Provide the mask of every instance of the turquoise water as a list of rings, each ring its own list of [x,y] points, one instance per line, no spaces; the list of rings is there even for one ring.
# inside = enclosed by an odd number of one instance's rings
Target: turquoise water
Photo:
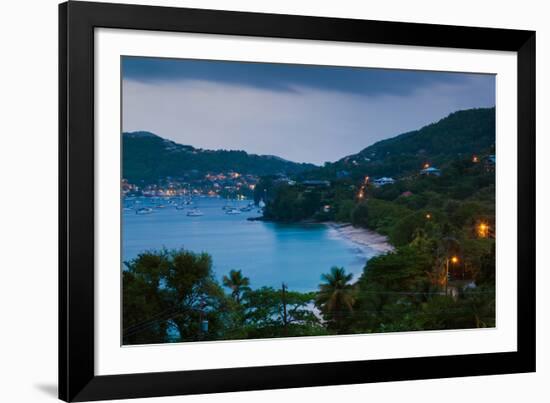
[[[311,291],[317,289],[321,274],[329,271],[332,265],[342,266],[357,279],[367,259],[374,254],[373,250],[355,244],[341,238],[335,230],[323,224],[281,224],[247,220],[247,218],[258,216],[257,208],[237,215],[229,215],[221,208],[226,204],[225,200],[213,198],[195,198],[194,203],[205,215],[198,217],[190,217],[186,215],[190,209],[179,210],[163,201],[164,208],[154,208],[151,214],[139,215],[132,211],[123,211],[123,239],[122,248],[124,260],[132,259],[142,251],[163,248],[183,248],[196,252],[207,252],[212,256],[214,271],[219,280],[232,269],[240,269],[245,276],[249,277],[253,288],[264,286],[280,287],[282,282],[286,283],[290,290],[303,291]],[[152,206],[152,200],[141,198],[137,206]],[[250,201],[232,202],[238,207],[246,206]]]

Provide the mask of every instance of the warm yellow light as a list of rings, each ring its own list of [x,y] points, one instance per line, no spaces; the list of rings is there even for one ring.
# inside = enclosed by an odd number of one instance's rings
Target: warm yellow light
[[[480,223],[477,228],[477,233],[480,238],[486,238],[489,234],[489,225],[485,223]]]
[[[451,258],[451,262],[454,264],[456,264],[458,261],[458,257],[454,256]]]
[[[426,215],[426,219],[431,219],[431,214],[427,213]]]
[[[479,160],[477,156],[475,154],[472,159],[472,162],[475,163],[479,162]]]
[[[430,164],[429,163],[425,163],[424,165],[424,169],[426,169],[430,167]]]
[[[365,176],[364,181],[366,183],[368,183],[369,179],[369,176]]]

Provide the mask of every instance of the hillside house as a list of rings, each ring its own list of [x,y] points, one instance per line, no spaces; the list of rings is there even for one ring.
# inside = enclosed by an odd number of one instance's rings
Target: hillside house
[[[437,168],[429,166],[430,167],[425,168],[420,171],[420,174],[426,176],[439,176],[441,175],[441,171]]]
[[[496,161],[496,156],[494,155],[489,155],[484,159],[485,167],[488,172],[493,172],[495,171]]]
[[[377,187],[395,183],[395,179],[394,179],[390,177],[383,177],[373,180],[373,184]]]

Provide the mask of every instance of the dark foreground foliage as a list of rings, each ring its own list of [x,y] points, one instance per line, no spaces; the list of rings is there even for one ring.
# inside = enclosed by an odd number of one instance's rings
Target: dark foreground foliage
[[[477,269],[468,273],[469,281],[449,282],[445,293],[443,267],[439,264],[438,253],[445,253],[445,247],[419,236],[414,242],[391,253],[374,258],[367,263],[363,275],[354,284],[344,268],[334,267],[323,277],[318,292],[302,293],[269,287],[250,289],[249,280],[238,271],[232,271],[224,278],[227,294],[213,276],[211,256],[182,250],[145,252],[127,264],[123,274],[123,344],[140,344],[213,340],[285,337],[378,332],[491,327],[495,326],[494,263],[494,245],[482,252]]]
[[[290,336],[302,336],[328,334],[319,317],[311,308],[316,293],[302,293],[265,287],[254,290],[248,287],[249,281],[240,271],[231,271],[224,279],[224,284],[230,291],[226,294],[212,274],[212,261],[208,254],[197,254],[184,250],[142,252],[136,259],[126,263],[126,268],[123,272],[123,344],[140,344],[208,340],[263,338]]]

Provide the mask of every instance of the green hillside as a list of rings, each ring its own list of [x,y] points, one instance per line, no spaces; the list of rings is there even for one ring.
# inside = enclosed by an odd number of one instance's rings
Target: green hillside
[[[495,109],[491,108],[460,111],[424,128],[376,143],[353,155],[319,169],[299,175],[295,185],[290,186],[270,178],[263,178],[255,188],[256,199],[267,198],[267,206],[264,213],[264,219],[276,221],[291,222],[307,220],[348,222],[377,231],[388,236],[394,245],[404,245],[411,241],[418,229],[425,230],[426,220],[422,218],[428,213],[440,216],[440,221],[456,227],[455,232],[461,234],[468,227],[467,232],[479,220],[490,223],[494,222],[495,190],[494,157],[495,127]],[[423,175],[420,170],[427,163],[438,168],[437,175]],[[381,177],[394,177],[394,183],[378,186],[375,179]],[[327,185],[310,186],[312,179],[320,183],[325,180]]]
[[[420,129],[399,135],[395,137],[378,142],[357,153],[325,166],[322,170],[322,175],[327,178],[336,177],[339,172],[346,171],[353,177],[359,177],[367,172],[371,177],[382,176],[397,176],[415,171],[426,162],[438,166],[446,163],[454,159],[485,151],[493,146],[495,142],[495,108],[473,109],[455,112],[435,123],[426,126]],[[312,173],[311,176],[319,176],[321,172]]]
[[[220,172],[233,171],[257,175],[267,175],[280,173],[289,174],[296,174],[316,167],[311,164],[302,164],[291,162],[275,156],[249,154],[244,151],[228,150],[207,150],[195,148],[191,146],[178,144],[149,132],[123,132],[123,177],[132,182],[154,183],[161,179],[168,177],[184,177],[192,173],[201,175],[210,172]]]

